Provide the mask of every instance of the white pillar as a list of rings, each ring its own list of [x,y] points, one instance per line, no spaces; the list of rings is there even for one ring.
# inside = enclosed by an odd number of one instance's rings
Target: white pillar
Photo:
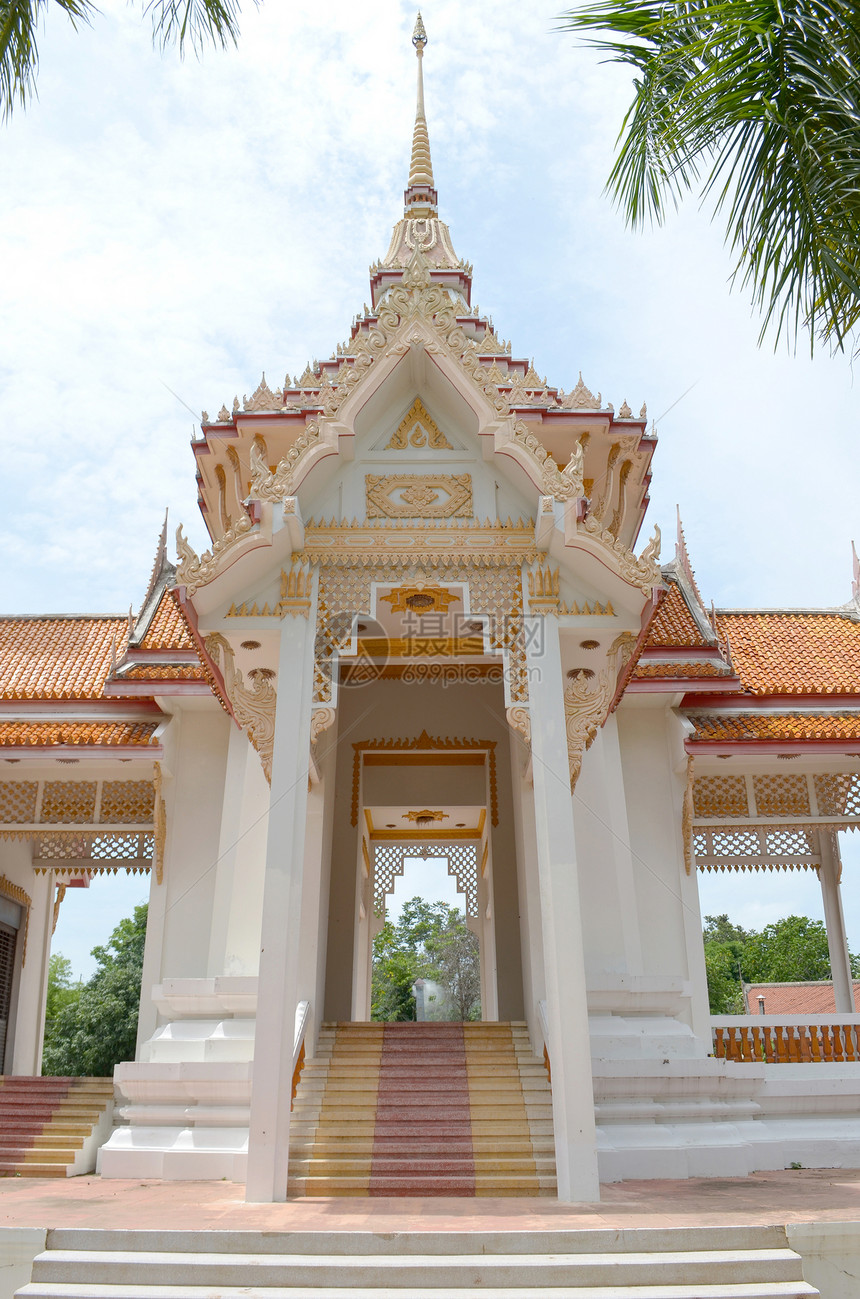
[[[836,1009],[837,1014],[854,1013],[853,981],[849,955],[839,879],[841,871],[841,860],[836,832],[824,828],[818,834],[821,861],[820,878]]]
[[[556,618],[527,619],[527,634],[537,860],[543,934],[558,1190],[560,1201],[598,1201],[599,1188],[581,914],[567,746],[559,630]]]
[[[282,621],[278,671],[278,686],[264,892],[255,1055],[253,1070],[246,1201],[262,1203],[286,1201],[287,1191],[294,1023],[299,991],[299,959],[302,916],[302,880],[305,850],[316,611],[316,593],[308,619],[289,615]]]
[[[495,918],[492,879],[492,854],[491,839],[488,833],[486,839],[479,841],[476,850],[478,855],[476,864],[477,884],[477,905],[478,913],[474,931],[479,941],[481,980],[481,998],[482,1020],[486,1022],[497,1022],[499,1017],[498,1003],[497,960],[495,937]],[[486,867],[482,870],[482,857],[485,843],[487,852]]]
[[[11,1072],[16,1075],[34,1076],[40,1074],[46,1009],[47,983],[52,934],[54,891],[54,877],[49,871],[41,875],[33,874],[30,887],[32,900],[27,928],[26,960],[20,968]],[[19,932],[18,943],[23,942],[23,928]]]

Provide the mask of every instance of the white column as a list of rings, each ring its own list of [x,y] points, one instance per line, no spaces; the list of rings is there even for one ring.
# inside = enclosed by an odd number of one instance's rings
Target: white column
[[[305,851],[316,607],[316,594],[308,619],[288,615],[282,623],[278,671],[278,689],[264,891],[256,1039],[251,1106],[246,1201],[259,1203],[282,1202],[287,1196],[294,1018],[299,997],[299,960],[302,917],[302,879]]]
[[[28,920],[26,958],[19,975],[11,1074],[31,1076],[40,1074],[45,1020],[48,970],[51,949],[54,891],[53,875],[49,872],[38,876],[34,871],[29,889],[32,899]],[[18,944],[23,943],[24,929],[19,930]]]
[[[556,618],[527,619],[527,634],[537,858],[544,951],[558,1190],[560,1201],[598,1201],[599,1188],[581,914],[567,746],[559,630]]]
[[[821,861],[820,878],[836,1009],[837,1013],[853,1013],[855,1009],[853,990],[853,983],[839,881],[841,862],[837,834],[833,831],[825,829],[818,832]]]
[[[512,734],[510,745],[514,827],[516,840],[518,897],[519,901],[521,958],[523,975],[524,1010],[533,1048],[540,1054],[543,1046],[543,1033],[537,1007],[546,997],[539,885],[536,866],[536,843],[533,788],[522,767],[519,744]]]
[[[497,1022],[499,1017],[498,1004],[497,959],[495,937],[495,919],[492,880],[492,849],[489,835],[477,844],[477,899],[478,915],[475,924],[475,931],[479,941],[480,951],[482,1021],[487,1022]],[[487,845],[486,873],[482,872],[481,858],[484,850],[484,841]]]

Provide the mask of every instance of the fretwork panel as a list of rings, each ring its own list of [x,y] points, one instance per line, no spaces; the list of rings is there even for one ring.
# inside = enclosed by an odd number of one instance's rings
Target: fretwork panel
[[[465,895],[467,916],[474,918],[478,915],[477,881],[478,877],[478,858],[477,845],[473,840],[453,843],[396,844],[377,844],[374,849],[373,898],[375,909],[380,912],[384,909],[386,897],[393,892],[397,878],[403,875],[405,860],[414,857],[425,859],[433,857],[447,858],[448,875],[455,879],[457,890]]]
[[[699,870],[728,870],[819,869],[820,862],[814,830],[795,827],[745,827],[732,829],[698,828],[693,832],[693,849]]]

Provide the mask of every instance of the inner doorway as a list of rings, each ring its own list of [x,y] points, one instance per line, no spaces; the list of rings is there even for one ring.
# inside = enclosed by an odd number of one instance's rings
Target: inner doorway
[[[381,844],[374,851],[374,892],[375,932],[372,942],[371,1016],[372,1020],[465,1021],[481,1019],[488,981],[485,957],[486,939],[479,921],[477,899],[478,850],[474,840],[452,844],[428,842],[422,845]]]

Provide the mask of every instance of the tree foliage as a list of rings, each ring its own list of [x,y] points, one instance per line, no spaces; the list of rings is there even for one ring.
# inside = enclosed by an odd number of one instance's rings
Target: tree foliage
[[[46,1038],[50,1033],[57,1015],[67,1006],[75,1003],[80,995],[82,983],[73,984],[71,962],[58,951],[50,956],[49,963],[46,1002]]]
[[[761,931],[747,930],[733,924],[725,913],[716,917],[706,915],[703,936],[711,1013],[717,1014],[744,1014],[743,984],[815,981],[831,979],[831,972],[826,930],[824,922],[794,915],[765,926]],[[851,954],[852,969],[855,977],[860,977],[860,957]]]
[[[42,1070],[45,1075],[76,1076],[109,1076],[118,1062],[134,1059],[146,928],[147,906],[143,904],[135,908],[133,917],[121,921],[105,946],[97,946],[92,951],[98,967],[90,980],[80,988],[76,997],[60,1007],[46,1028]]]
[[[24,107],[35,94],[39,62],[38,35],[40,22],[48,12],[62,11],[74,27],[88,23],[100,12],[91,0],[42,0],[0,0],[0,114],[8,119],[16,102]],[[154,42],[162,48],[176,44],[181,54],[189,46],[198,53],[208,44],[225,45],[238,39],[239,0],[143,0],[142,9],[151,18]]]
[[[378,1021],[415,1020],[416,1006],[413,986],[419,977],[440,984],[445,991],[447,1016],[461,1021],[480,1017],[480,975],[478,943],[458,909],[441,902],[429,903],[420,898],[413,898],[404,905],[398,922],[385,921],[373,944],[371,1018]]]
[[[620,148],[607,185],[634,228],[648,218],[662,223],[667,207],[695,188],[725,216],[727,240],[737,258],[735,273],[763,314],[762,336],[773,326],[776,338],[808,329],[811,348],[817,335],[839,347],[860,318],[860,6],[840,0],[601,0],[576,6],[561,19],[567,29],[612,33],[589,44],[636,71],[634,98],[621,129]]]

